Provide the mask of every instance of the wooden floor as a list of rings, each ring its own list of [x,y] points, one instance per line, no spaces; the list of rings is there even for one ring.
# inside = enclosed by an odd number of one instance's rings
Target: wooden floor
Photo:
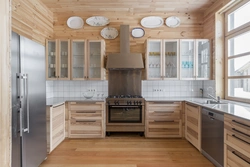
[[[214,167],[214,165],[210,162],[197,150],[188,142],[184,139],[146,139],[138,135],[126,134],[111,134],[111,136],[104,139],[67,139],[56,148],[52,153],[48,155],[47,160],[42,163],[39,167]]]

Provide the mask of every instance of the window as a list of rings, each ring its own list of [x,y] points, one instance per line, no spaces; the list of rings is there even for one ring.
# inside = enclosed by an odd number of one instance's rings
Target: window
[[[226,52],[226,68],[227,66],[226,73],[226,98],[229,99],[243,101],[250,101],[250,25],[250,1],[244,1],[236,7],[225,13],[227,27],[225,39]]]

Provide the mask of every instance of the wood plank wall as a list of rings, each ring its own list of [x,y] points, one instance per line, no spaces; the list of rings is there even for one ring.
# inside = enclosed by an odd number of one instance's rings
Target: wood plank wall
[[[10,100],[10,35],[11,21],[10,16],[11,18],[10,5],[10,0],[1,0],[0,3],[0,18],[1,22],[0,31],[0,65],[0,133],[0,166],[3,167],[10,167],[11,141],[11,112],[10,105],[11,107]]]
[[[39,0],[12,0],[12,30],[17,33],[28,38],[45,45],[45,39],[49,38],[53,38],[53,13]]]
[[[110,19],[110,23],[109,26],[119,29],[121,24],[126,24],[130,25],[130,33],[133,28],[138,27],[142,27],[145,31],[145,36],[141,38],[134,38],[130,35],[130,52],[144,53],[144,47],[143,45],[146,39],[150,38],[153,39],[163,39],[186,38],[203,38],[203,13],[143,13],[121,12],[101,12],[97,13],[85,12],[71,12],[64,12],[62,13],[58,12],[54,13],[54,38],[59,39],[102,39],[100,32],[104,27],[92,27],[86,24],[86,18],[93,16],[104,16]],[[164,22],[167,17],[175,15],[179,17],[181,21],[181,25],[177,28],[168,28],[165,24],[161,27],[152,29],[148,28],[143,28],[140,24],[141,18],[148,16],[159,16],[163,18]],[[67,19],[72,16],[78,16],[82,17],[84,21],[84,25],[83,29],[77,30],[70,29],[67,25]],[[119,52],[119,44],[120,38],[119,35],[116,39],[110,40],[105,40],[106,44],[106,53],[108,54],[112,52]]]

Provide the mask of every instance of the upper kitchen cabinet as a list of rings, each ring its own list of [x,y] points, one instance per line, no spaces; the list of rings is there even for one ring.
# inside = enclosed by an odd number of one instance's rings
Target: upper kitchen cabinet
[[[186,80],[192,80],[196,79],[203,80],[210,79],[210,43],[208,39],[195,39],[197,40],[191,39],[183,39],[185,40],[180,40],[180,71],[181,79]]]
[[[179,77],[179,65],[178,61],[179,61],[178,55],[179,45],[179,40],[152,40],[150,39],[146,41],[146,78],[150,80],[158,79],[178,79]]]
[[[70,53],[70,44],[69,40],[47,40],[46,43],[46,79],[49,80],[69,80],[70,78]]]
[[[72,40],[72,79],[75,80],[104,80],[105,78],[104,60],[105,52],[105,44],[104,40]]]

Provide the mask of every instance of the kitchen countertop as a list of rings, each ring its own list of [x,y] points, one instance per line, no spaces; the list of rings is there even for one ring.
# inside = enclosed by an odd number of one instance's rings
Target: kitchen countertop
[[[250,104],[237,102],[233,101],[223,100],[222,98],[221,102],[225,104],[207,104],[206,101],[208,100],[212,100],[209,98],[199,98],[183,97],[177,98],[179,97],[169,98],[171,97],[165,98],[166,97],[158,98],[160,97],[154,98],[150,97],[146,97],[145,100],[148,101],[184,101],[198,105],[202,107],[203,107],[214,110],[218,112],[229,114],[235,116],[249,120],[250,120]]]
[[[47,98],[46,101],[46,105],[49,106],[58,105],[63,103],[67,101],[73,101],[88,102],[105,102],[106,98],[102,98],[98,97],[100,98],[95,97],[90,99],[87,99],[83,97],[56,97],[54,98]]]

